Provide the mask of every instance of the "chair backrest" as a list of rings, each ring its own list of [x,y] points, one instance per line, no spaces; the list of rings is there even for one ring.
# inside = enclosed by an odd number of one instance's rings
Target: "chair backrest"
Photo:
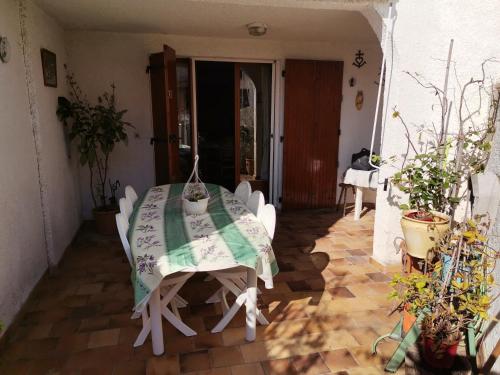
[[[275,207],[271,204],[266,204],[258,213],[257,217],[261,222],[264,226],[268,234],[270,239],[272,240],[274,236],[276,224],[276,212]]]
[[[128,219],[127,219],[123,213],[117,213],[115,216],[119,235],[125,252],[128,260],[131,266],[133,266],[133,262],[131,252],[130,246],[129,242],[127,238],[127,234],[129,227]]]
[[[133,210],[131,202],[128,199],[124,198],[120,198],[119,203],[119,207],[121,212],[125,217],[127,221],[128,222]]]
[[[132,206],[134,205],[138,198],[138,196],[135,190],[129,185],[128,184],[125,188],[125,197],[131,202]]]
[[[241,200],[246,204],[252,192],[251,184],[247,181],[243,181],[241,182],[240,182],[235,191],[234,195]]]
[[[263,193],[257,190],[250,195],[250,196],[247,202],[247,206],[254,215],[258,216],[260,210],[264,207],[265,203],[265,201]]]

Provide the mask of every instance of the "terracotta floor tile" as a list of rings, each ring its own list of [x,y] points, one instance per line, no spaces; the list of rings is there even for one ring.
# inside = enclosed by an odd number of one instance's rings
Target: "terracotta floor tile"
[[[146,373],[146,362],[143,360],[128,360],[130,361],[119,362],[114,366],[113,375],[142,375]]]
[[[180,370],[178,358],[176,355],[164,355],[162,356],[149,358],[146,365],[146,375],[176,375],[180,374]]]
[[[250,364],[246,364],[234,366],[231,367],[231,373],[234,375],[264,375],[264,372],[260,364],[261,363],[254,363]]]
[[[245,341],[245,313],[243,308],[221,334],[211,334],[210,330],[221,318],[221,305],[206,305],[205,300],[220,286],[216,281],[204,282],[205,275],[196,275],[181,289],[181,295],[190,303],[180,311],[184,321],[199,333],[194,337],[186,337],[164,321],[165,355],[158,357],[153,356],[150,338],[138,349],[132,346],[142,326],[141,320],[130,320],[133,303],[133,292],[130,282],[130,268],[118,238],[98,237],[90,227],[85,227],[65,254],[55,274],[42,279],[27,302],[17,326],[8,331],[9,338],[0,353],[0,373],[25,373],[38,364],[40,371],[64,366],[59,373],[69,374],[100,373],[129,374],[154,373],[225,375],[250,372],[269,374],[288,374],[353,371],[361,372],[351,361],[351,357],[365,372],[382,371],[384,361],[394,348],[388,343],[380,344],[380,354],[374,357],[368,356],[371,342],[375,335],[389,332],[399,318],[399,314],[387,315],[392,306],[385,298],[390,288],[387,280],[402,267],[385,267],[371,261],[374,211],[368,211],[360,221],[354,221],[352,213],[343,218],[331,210],[280,213],[273,246],[281,271],[274,280],[275,288],[267,291],[260,281],[259,307],[272,324],[257,327],[257,340],[251,344]]]
[[[334,288],[328,289],[328,291],[333,298],[354,298],[355,296],[350,292],[348,288],[344,287],[336,287]]]
[[[308,355],[304,356],[300,356],[291,358],[292,365],[299,374],[310,375],[315,375],[328,373],[329,369],[324,362],[319,353],[315,353]]]
[[[180,369],[181,373],[194,371],[206,370],[210,368],[210,360],[208,350],[203,350],[195,352],[180,354],[179,357]]]
[[[261,363],[262,366],[266,375],[297,375],[299,374],[288,357],[284,359],[280,359],[267,361]]]
[[[108,330],[103,330],[91,332],[89,337],[88,344],[88,348],[91,349],[101,347],[117,345],[119,340],[120,333],[120,329],[106,329]]]
[[[332,351],[320,353],[323,359],[330,371],[337,371],[350,369],[358,366],[358,364],[353,357],[350,352],[346,349],[340,349]]]
[[[379,336],[376,331],[369,327],[365,327],[361,328],[354,328],[349,330],[349,332],[356,340],[360,345],[371,345]]]
[[[239,347],[233,346],[231,347],[225,347],[213,348],[209,350],[211,361],[212,367],[220,367],[231,366],[241,364],[245,362]]]
[[[92,283],[90,284],[86,284],[79,287],[76,292],[77,295],[90,295],[95,294],[101,292],[101,291],[103,287],[103,283]]]

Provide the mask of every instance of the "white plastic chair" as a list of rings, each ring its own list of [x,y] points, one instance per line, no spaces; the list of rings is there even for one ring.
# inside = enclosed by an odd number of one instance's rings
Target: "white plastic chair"
[[[270,239],[272,240],[274,236],[276,224],[276,212],[275,207],[271,204],[266,204],[258,213],[257,218],[261,221],[265,228],[267,232]]]
[[[252,192],[251,184],[247,181],[243,181],[241,182],[240,182],[235,191],[234,195],[238,198],[243,201],[243,203],[247,204],[249,198]]]
[[[247,204],[247,206],[252,213],[256,216],[258,216],[260,210],[264,207],[265,203],[265,201],[263,193],[257,190],[252,193],[248,199]]]
[[[125,197],[129,200],[133,207],[138,198],[138,196],[135,190],[129,185],[128,184],[125,188]]]
[[[194,273],[177,273],[168,276],[163,279],[160,285],[161,305],[161,314],[176,328],[186,336],[193,336],[197,333],[181,321],[178,307],[185,307],[188,303],[181,297],[176,294],[184,284]],[[134,264],[127,235],[129,227],[127,215],[121,212],[115,215],[120,238],[131,267],[134,267]],[[135,347],[143,345],[147,337],[151,331],[151,322],[147,307],[145,307],[141,313],[143,326],[133,346]],[[132,318],[137,318],[136,314],[132,314]],[[173,312],[168,307],[169,303],[171,305]]]
[[[124,198],[120,198],[119,203],[120,212],[124,215],[128,223],[133,210],[133,208],[131,203],[128,199]]]
[[[206,301],[206,303],[212,303],[221,302],[224,314],[223,318],[219,322],[212,330],[213,333],[220,332],[224,329],[241,307],[246,301],[247,272],[245,267],[237,267],[229,270],[215,271],[210,273],[223,285],[219,290]],[[259,210],[257,217],[262,223],[266,230],[270,239],[273,240],[276,224],[276,211],[274,205],[268,204]],[[269,324],[264,315],[257,309],[256,316],[259,323],[263,325]],[[233,306],[229,307],[227,300],[227,294],[230,290],[237,298]],[[257,288],[257,293],[261,292]]]

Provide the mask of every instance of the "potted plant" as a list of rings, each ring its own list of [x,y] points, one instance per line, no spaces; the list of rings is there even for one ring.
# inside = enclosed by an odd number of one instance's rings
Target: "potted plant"
[[[458,134],[450,134],[448,130],[453,107],[447,96],[447,86],[451,56],[451,44],[445,79],[445,84],[442,88],[430,82],[423,82],[419,75],[406,72],[420,85],[438,97],[440,106],[440,130],[435,127],[431,137],[426,137],[423,131],[418,132],[417,139],[411,137],[408,126],[398,110],[394,109],[393,117],[399,119],[404,128],[408,146],[415,155],[410,161],[404,160],[402,167],[393,177],[392,181],[400,190],[408,195],[408,203],[399,206],[403,209],[401,224],[409,254],[415,257],[425,259],[428,252],[446,232],[455,213],[457,207],[466,195],[465,184],[473,174],[483,171],[488,158],[494,126],[500,100],[495,97],[494,89],[487,89],[484,65],[490,60],[485,60],[482,65],[482,78],[472,79],[460,86],[459,98],[456,105]],[[481,112],[481,96],[487,94],[492,98],[488,115],[485,121],[474,117]],[[479,92],[479,108],[475,108],[469,101],[471,89]]]
[[[428,275],[415,273],[412,273],[407,275],[395,274],[391,280],[390,285],[393,289],[388,298],[399,300],[399,305],[395,308],[403,313],[402,322],[403,333],[407,334],[417,319],[418,315],[426,309],[434,300],[436,296],[435,289],[432,285],[433,281]]]
[[[89,169],[89,176],[90,192],[93,204],[93,213],[96,224],[97,231],[102,234],[112,234],[116,233],[115,215],[118,210],[114,194],[118,185],[108,180],[109,172],[109,158],[116,144],[120,142],[127,142],[126,126],[132,126],[122,119],[127,110],[118,110],[116,107],[115,86],[111,84],[111,90],[98,97],[96,105],[91,104],[83,94],[72,74],[68,72],[66,77],[70,92],[70,98],[58,97],[57,116],[69,130],[68,135],[70,140],[77,142],[77,148],[80,155],[80,162],[82,166],[87,165]],[[112,198],[108,199],[107,186],[108,182]]]
[[[450,225],[450,218],[446,213],[450,207],[450,202],[448,198],[448,194],[453,185],[457,180],[456,174],[445,165],[440,148],[432,148],[429,152],[417,154],[409,163],[393,176],[392,181],[400,190],[408,195],[408,204],[399,205],[403,212],[401,224],[406,243],[407,252],[415,258],[427,259],[427,253],[447,231]],[[404,121],[399,113],[395,112],[395,116]]]
[[[498,251],[489,247],[486,235],[490,225],[489,220],[484,216],[476,216],[455,225],[441,240],[439,246],[432,250],[439,260],[435,263],[431,273],[434,282],[429,285],[434,289],[435,301],[429,305],[430,314],[425,317],[422,323],[421,347],[424,358],[428,364],[436,368],[450,368],[456,354],[458,344],[465,330],[479,321],[486,321],[489,317],[488,312],[492,299],[490,295],[494,281],[491,274],[494,268],[494,262],[498,257]],[[443,255],[449,257],[445,263]]]
[[[423,319],[422,324],[421,349],[423,353],[423,357],[427,364],[434,368],[449,368],[452,366],[457,353],[458,346],[461,339],[461,331],[463,327],[463,321],[448,308],[441,308],[428,315]]]

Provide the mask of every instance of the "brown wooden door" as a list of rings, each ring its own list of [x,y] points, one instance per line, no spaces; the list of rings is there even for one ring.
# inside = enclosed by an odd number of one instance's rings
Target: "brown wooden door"
[[[176,95],[177,91],[176,86],[176,57],[175,50],[165,45],[163,52],[152,54],[150,56],[150,71],[153,125],[154,137],[150,140],[154,147],[156,182],[157,185],[176,182],[180,182],[179,157],[179,145],[178,124]]]
[[[285,108],[283,170],[283,209],[332,207],[335,205],[338,155],[338,146],[342,92],[343,62],[330,61],[286,60],[285,91]]]

